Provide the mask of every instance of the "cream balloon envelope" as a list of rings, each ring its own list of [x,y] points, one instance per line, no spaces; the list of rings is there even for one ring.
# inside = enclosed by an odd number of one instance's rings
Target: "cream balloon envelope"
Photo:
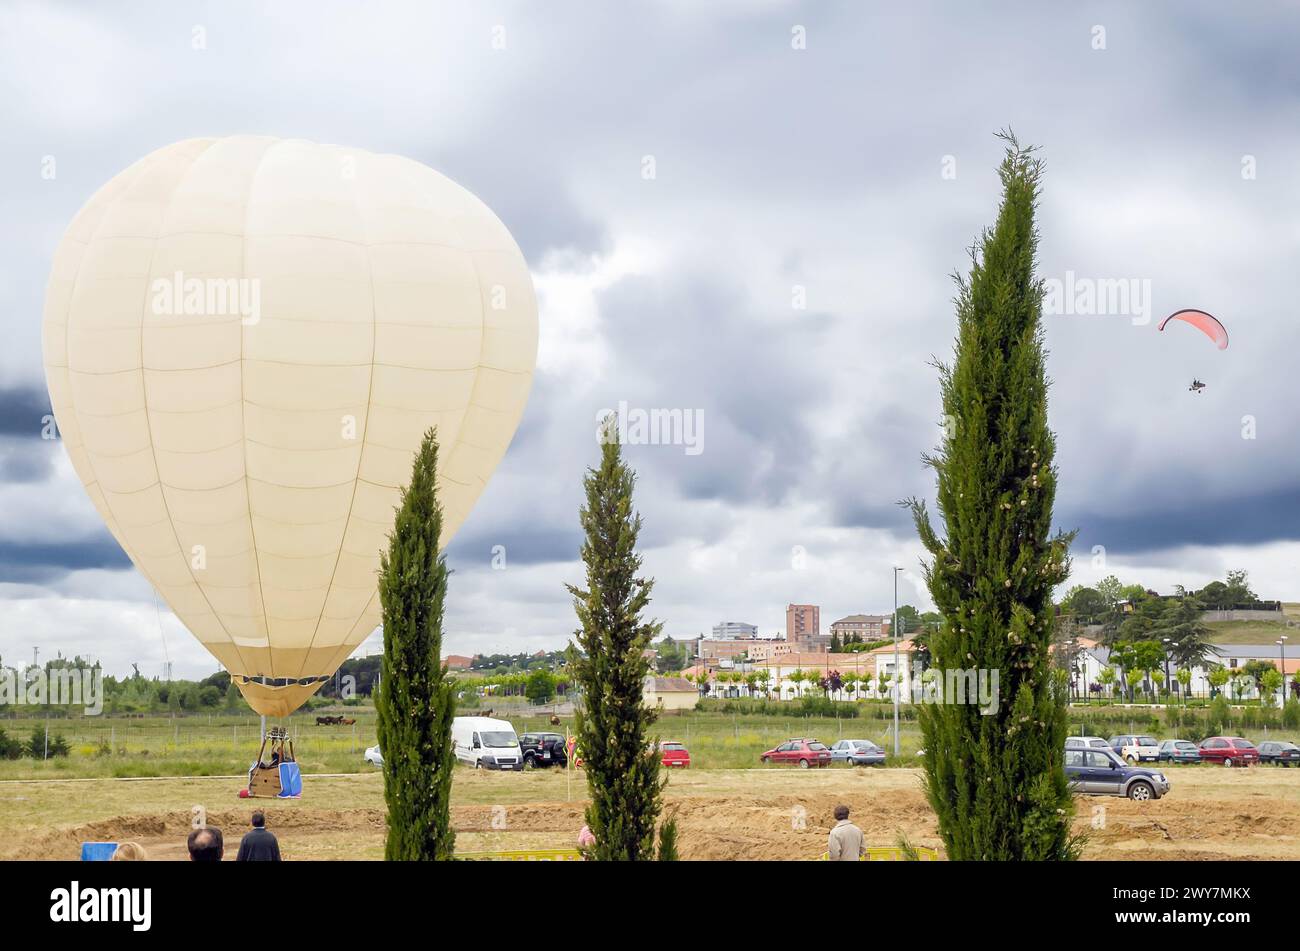
[[[251,706],[262,715],[286,716],[321,686],[381,621],[376,570],[421,435],[436,426],[440,445],[439,498],[444,510],[443,545],[461,525],[508,446],[524,409],[536,361],[538,312],[525,259],[506,228],[476,196],[432,169],[406,158],[296,140],[234,136],[177,142],[143,158],[102,187],[74,218],[55,253],[46,297],[43,337],[45,371],[56,422],[73,466],[114,537],[187,627],[228,671]]]

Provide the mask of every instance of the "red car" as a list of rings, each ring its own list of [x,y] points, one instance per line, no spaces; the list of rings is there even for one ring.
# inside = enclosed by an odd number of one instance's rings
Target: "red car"
[[[772,763],[796,763],[801,768],[806,769],[814,766],[821,768],[831,766],[832,754],[828,747],[814,739],[792,739],[760,755],[760,760],[763,764]]]
[[[690,754],[686,747],[679,741],[661,741],[659,748],[662,766],[672,768],[690,768]]]
[[[1240,737],[1218,736],[1205,739],[1198,746],[1201,762],[1219,763],[1225,766],[1244,766],[1260,763],[1260,755],[1258,749],[1249,741]]]

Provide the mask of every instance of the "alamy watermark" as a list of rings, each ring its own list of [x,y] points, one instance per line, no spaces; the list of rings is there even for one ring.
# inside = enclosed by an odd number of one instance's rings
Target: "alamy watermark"
[[[626,400],[620,400],[617,409],[603,409],[596,414],[597,425],[596,436],[599,443],[615,441],[623,445],[681,445],[688,456],[700,455],[703,450],[703,409],[659,408],[648,409],[629,407]]]
[[[209,278],[187,277],[183,271],[176,271],[171,277],[157,278],[150,285],[152,313],[159,316],[238,316],[244,325],[251,326],[260,322],[260,278]]]
[[[0,708],[15,706],[81,706],[85,715],[96,716],[103,712],[104,693],[102,672],[99,667],[63,668],[45,669],[30,666],[23,674],[12,668],[0,668]]]
[[[1043,312],[1049,315],[1060,316],[1086,316],[1129,317],[1134,326],[1146,325],[1150,322],[1152,313],[1151,294],[1151,280],[1146,278],[1099,278],[1077,277],[1074,271],[1066,270],[1064,279],[1049,278],[1044,281]]]
[[[938,669],[933,667],[922,671],[920,661],[914,660],[908,686],[913,703],[948,705],[976,705],[983,716],[990,716],[997,712],[1000,704],[1000,674],[997,668]]]

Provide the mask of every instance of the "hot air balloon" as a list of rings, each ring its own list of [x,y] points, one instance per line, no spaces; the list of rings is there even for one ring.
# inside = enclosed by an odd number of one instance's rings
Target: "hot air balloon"
[[[537,348],[536,300],[527,266],[508,230],[480,200],[450,179],[411,159],[295,140],[236,136],[182,141],[153,152],[105,184],[76,215],[55,253],[44,310],[43,345],[48,391],[65,448],[93,503],[129,557],[195,637],[225,666],[254,711],[284,717],[315,692],[379,623],[376,566],[422,433],[435,425],[440,443],[439,497],[444,510],[444,546],[463,522],[513,437],[530,389]]]
[[[1177,320],[1185,322],[1199,330],[1212,340],[1219,350],[1226,349],[1228,345],[1228,335],[1226,329],[1219,320],[1207,312],[1196,309],[1182,309],[1171,314],[1162,320],[1158,326],[1158,331],[1163,331],[1170,321]]]

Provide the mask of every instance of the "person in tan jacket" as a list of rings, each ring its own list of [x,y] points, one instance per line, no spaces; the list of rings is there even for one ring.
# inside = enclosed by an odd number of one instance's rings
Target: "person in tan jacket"
[[[833,861],[859,861],[862,854],[864,839],[862,831],[855,825],[849,821],[849,808],[842,804],[835,807],[834,816],[837,821],[829,833],[828,858]]]

